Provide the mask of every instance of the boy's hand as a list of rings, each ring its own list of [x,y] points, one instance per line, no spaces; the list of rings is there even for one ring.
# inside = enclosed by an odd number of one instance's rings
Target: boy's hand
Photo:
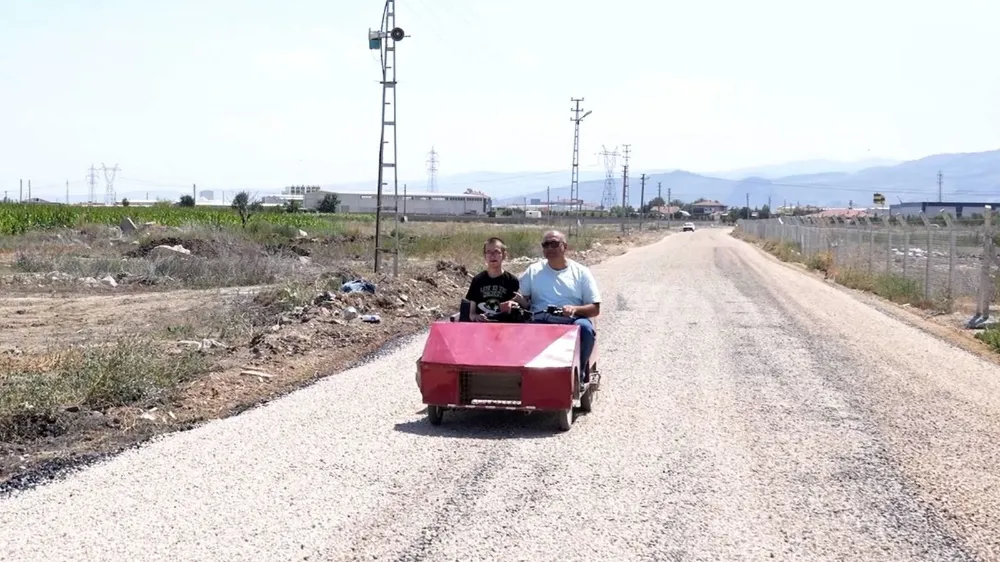
[[[500,303],[499,308],[500,312],[507,313],[511,312],[511,310],[519,308],[518,303],[513,300],[507,301]]]

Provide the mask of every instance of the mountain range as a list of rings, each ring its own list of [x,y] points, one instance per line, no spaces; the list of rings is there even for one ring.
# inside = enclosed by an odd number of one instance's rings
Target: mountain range
[[[883,194],[888,204],[903,201],[938,201],[939,171],[941,175],[941,193],[943,201],[1000,201],[1000,150],[969,153],[937,154],[910,161],[896,162],[879,160],[850,163],[823,161],[802,162],[704,175],[681,170],[646,174],[644,201],[658,196],[690,202],[700,199],[716,200],[729,206],[745,206],[758,207],[770,203],[774,207],[784,204],[816,205],[823,207],[871,206],[875,192]],[[526,187],[521,193],[498,197],[485,188],[481,190],[494,196],[494,206],[529,203],[532,199],[547,200],[547,190]],[[588,203],[600,204],[606,183],[600,179],[586,180],[579,181],[580,196]],[[630,171],[628,201],[634,208],[640,205],[642,170]],[[569,199],[570,187],[566,184],[550,190],[551,200]],[[613,185],[617,203],[622,200],[622,180],[620,172]],[[787,175],[777,175],[783,170],[806,171]]]

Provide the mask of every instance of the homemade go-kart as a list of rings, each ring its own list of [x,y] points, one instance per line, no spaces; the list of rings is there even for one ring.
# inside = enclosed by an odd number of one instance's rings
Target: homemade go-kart
[[[590,357],[589,379],[585,382],[580,379],[580,328],[573,324],[532,323],[527,317],[523,322],[472,321],[470,302],[463,300],[462,311],[445,320],[433,322],[421,356],[417,361],[416,381],[431,424],[440,425],[447,410],[474,409],[556,413],[560,430],[568,431],[573,424],[575,407],[585,412],[591,411],[599,389],[600,374],[597,368],[598,355],[596,341]],[[549,307],[549,314],[561,314],[561,309]]]

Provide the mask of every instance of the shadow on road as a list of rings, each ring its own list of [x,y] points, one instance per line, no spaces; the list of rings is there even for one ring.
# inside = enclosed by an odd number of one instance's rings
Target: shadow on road
[[[521,412],[474,410],[446,411],[442,424],[434,427],[426,418],[426,407],[415,413],[424,417],[396,424],[394,430],[404,433],[432,437],[460,439],[537,439],[555,437],[563,433],[558,429],[556,415],[543,412],[527,414]],[[577,422],[581,421],[585,413],[576,413]]]

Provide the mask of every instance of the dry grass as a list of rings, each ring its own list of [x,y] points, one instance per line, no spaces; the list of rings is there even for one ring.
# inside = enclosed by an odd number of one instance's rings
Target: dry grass
[[[733,231],[733,237],[759,245],[765,250],[783,261],[801,263],[810,269],[821,272],[828,278],[846,287],[875,294],[897,304],[904,304],[930,310],[951,311],[952,301],[946,295],[936,299],[925,299],[923,284],[919,281],[892,274],[871,274],[865,271],[850,268],[842,269],[835,264],[832,252],[821,252],[804,257],[797,244],[784,241],[768,240]]]
[[[33,438],[32,429],[42,420],[55,416],[58,410],[67,406],[78,406],[99,411],[123,405],[145,405],[168,400],[177,385],[203,373],[209,365],[205,355],[178,348],[171,354],[153,339],[133,334],[123,334],[109,344],[62,350],[28,360],[13,356],[0,357],[0,437],[0,441],[13,441],[24,438]]]

